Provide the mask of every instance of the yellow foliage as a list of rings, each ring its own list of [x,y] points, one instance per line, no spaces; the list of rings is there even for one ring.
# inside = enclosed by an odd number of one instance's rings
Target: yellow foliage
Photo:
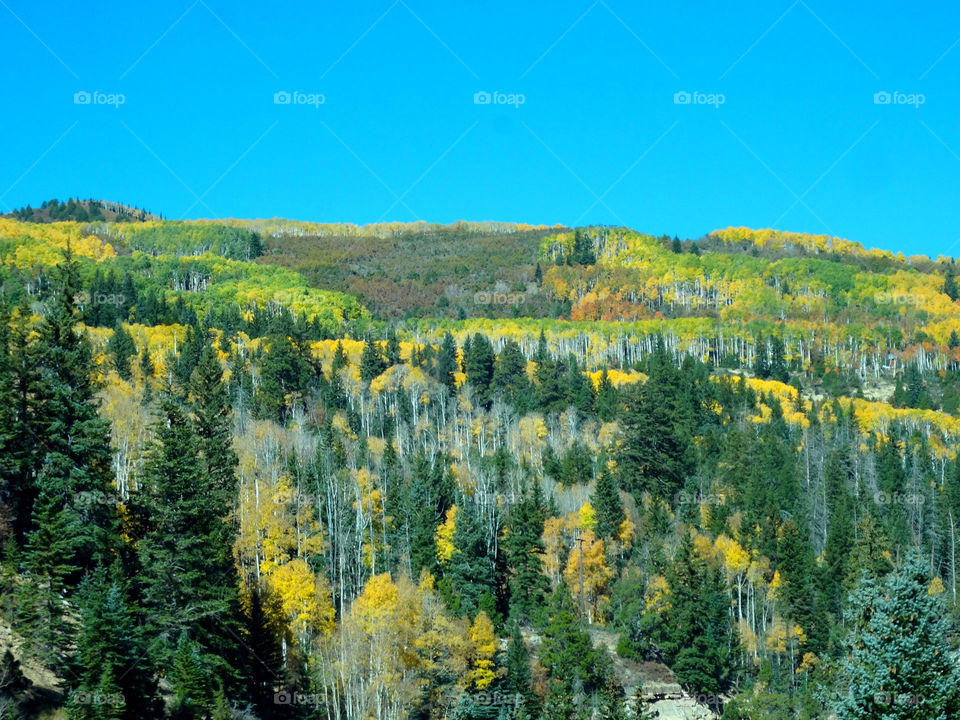
[[[606,563],[603,541],[595,538],[593,531],[587,530],[580,533],[582,551],[576,545],[570,550],[563,575],[565,581],[575,599],[579,601],[580,597],[581,556],[582,555],[583,600],[592,621],[602,621],[602,608],[609,600],[606,596],[608,585],[615,573]]]
[[[352,614],[359,622],[361,628],[369,635],[384,627],[384,621],[392,616],[397,610],[400,595],[398,586],[393,582],[389,573],[370,576],[362,593],[356,599],[351,608]]]
[[[456,524],[457,506],[453,505],[447,510],[444,522],[437,527],[435,535],[436,555],[441,564],[448,563],[455,550],[453,539],[455,534]]]
[[[469,637],[472,647],[472,668],[467,676],[467,686],[480,690],[486,689],[496,678],[495,664],[494,660],[498,646],[493,624],[484,611],[480,611],[471,626],[469,632]]]
[[[586,501],[581,507],[579,511],[579,528],[584,531],[588,531],[592,532],[596,527],[597,522],[596,513],[591,503]]]
[[[670,609],[671,605],[669,599],[671,593],[668,582],[664,576],[658,574],[654,574],[649,578],[644,598],[646,611],[660,614]]]
[[[936,595],[941,594],[945,592],[945,588],[942,580],[938,577],[934,577],[931,581],[928,588],[928,595]]]
[[[284,620],[296,635],[305,635],[311,630],[327,636],[333,631],[335,614],[329,582],[323,574],[314,575],[308,564],[302,558],[297,558],[276,568],[269,580],[270,589],[279,597]]]

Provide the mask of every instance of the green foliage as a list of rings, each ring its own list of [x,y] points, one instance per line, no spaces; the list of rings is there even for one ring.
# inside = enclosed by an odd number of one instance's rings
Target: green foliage
[[[843,644],[843,653],[832,704],[838,720],[865,720],[880,717],[896,720],[921,717],[939,720],[955,717],[960,710],[960,676],[947,643],[948,629],[942,597],[930,594],[928,577],[922,560],[914,554],[900,567],[880,582],[866,577],[851,596],[844,616],[850,630]]]

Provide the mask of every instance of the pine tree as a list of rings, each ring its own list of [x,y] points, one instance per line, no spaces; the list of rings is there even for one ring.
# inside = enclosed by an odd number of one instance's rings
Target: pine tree
[[[395,330],[391,329],[386,343],[385,354],[388,368],[401,363],[401,351],[399,342]]]
[[[904,565],[879,582],[866,577],[850,598],[850,604],[844,615],[849,631],[843,645],[843,659],[834,688],[833,709],[838,720],[870,720],[874,718],[946,720],[960,715],[960,674],[948,644],[949,630],[942,594],[932,594],[924,562],[913,552]]]
[[[542,720],[576,720],[577,713],[572,690],[569,683],[562,680],[551,678],[543,705]]]
[[[693,427],[689,406],[689,396],[684,390],[679,372],[662,354],[652,362],[650,377],[646,383],[633,386],[625,394],[626,410],[622,419],[623,440],[617,460],[621,488],[631,492],[649,491],[669,498],[681,489],[690,466],[689,456]]]
[[[504,679],[504,686],[512,701],[520,697],[520,717],[536,718],[540,711],[538,698],[532,687],[533,683],[529,654],[526,647],[518,624],[514,623],[511,629],[511,633],[505,660],[506,675]]]
[[[457,350],[456,345],[452,336],[448,331],[443,336],[441,347],[437,355],[437,359],[434,374],[437,381],[446,386],[450,393],[456,393],[456,384],[455,373],[459,371],[459,364],[457,358]]]
[[[606,368],[604,368],[598,382],[594,406],[595,411],[599,419],[604,422],[610,422],[615,419],[618,411],[619,401],[619,393],[610,380],[609,375]]]
[[[114,328],[113,334],[107,344],[107,352],[113,355],[113,365],[119,376],[125,380],[129,380],[131,376],[130,360],[136,353],[136,349],[133,341],[129,333],[125,330],[121,324],[118,323]]]
[[[56,291],[40,324],[35,352],[32,357],[37,372],[31,389],[35,410],[32,432],[35,442],[40,441],[43,460],[36,481],[37,492],[44,497],[43,506],[32,508],[34,520],[41,512],[48,520],[73,530],[58,542],[69,544],[70,559],[65,562],[80,572],[108,559],[120,544],[118,519],[113,505],[101,502],[76,502],[79,497],[102,497],[112,495],[112,475],[109,424],[99,417],[94,382],[94,367],[90,343],[77,327],[78,315],[75,300],[80,288],[77,262],[68,249],[57,271]],[[44,563],[39,557],[30,557],[35,553],[44,554],[43,542],[35,537],[26,561],[36,568]],[[49,564],[43,571],[50,577],[57,573]],[[34,532],[51,532],[34,524]]]
[[[531,384],[526,372],[526,359],[519,345],[513,340],[509,340],[501,350],[495,361],[492,388],[493,393],[502,396],[505,401],[516,408],[517,414],[524,415],[531,405]]]
[[[790,376],[785,359],[785,347],[782,339],[779,335],[774,335],[771,340],[770,367],[769,369],[771,378],[783,383],[789,383]]]
[[[794,520],[788,518],[778,531],[779,541],[779,555],[783,578],[781,596],[789,615],[808,637],[807,649],[820,655],[825,648],[828,631],[828,622],[816,591],[816,576],[817,568],[812,546],[806,538],[802,536]]]
[[[205,439],[198,436],[194,424],[173,398],[163,398],[161,418],[156,427],[157,443],[144,470],[142,497],[148,530],[138,547],[142,569],[139,579],[142,602],[148,614],[152,659],[158,667],[177,672],[195,664],[205,680],[203,699],[191,698],[208,709],[211,705],[213,689],[218,681],[234,687],[240,659],[237,643],[241,617],[236,570],[232,555],[233,532],[225,517],[224,494],[209,475],[202,448]]]
[[[596,688],[601,680],[596,673],[596,655],[589,635],[582,629],[579,619],[579,615],[572,596],[566,585],[561,582],[554,591],[550,599],[549,610],[549,621],[543,632],[540,653],[540,661],[548,670],[552,680],[560,681],[564,687],[571,687],[574,682],[583,686],[586,691]],[[549,701],[544,706],[549,713]]]
[[[485,409],[489,409],[493,398],[492,384],[494,376],[494,364],[495,358],[492,346],[486,336],[476,333],[468,347],[465,347],[465,371],[466,377],[473,390],[473,396],[478,404]]]
[[[144,658],[145,643],[119,578],[110,578],[105,568],[98,568],[85,576],[78,589],[79,625],[76,641],[76,651],[71,663],[71,689],[73,694],[98,695],[104,699],[103,708],[96,705],[76,705],[70,717],[85,718],[101,718],[100,710],[106,709],[117,717],[130,719],[158,717],[158,709],[150,670]]]
[[[209,489],[214,495],[210,500],[211,507],[218,517],[225,517],[232,507],[238,490],[236,475],[238,459],[232,445],[233,431],[230,400],[227,387],[223,380],[223,372],[215,350],[208,336],[203,344],[197,364],[190,378],[190,398],[199,450],[203,459],[205,473],[210,482]]]
[[[943,293],[947,295],[952,301],[956,301],[960,296],[952,268],[945,273],[943,288]]]
[[[604,467],[596,482],[594,491],[591,497],[591,503],[596,513],[597,521],[597,535],[601,538],[610,538],[616,536],[625,518],[625,514],[616,479],[608,468]]]
[[[511,613],[522,618],[535,619],[541,613],[548,590],[547,580],[542,571],[544,511],[536,496],[526,494],[512,508],[507,520],[509,531],[504,541],[508,567],[511,573],[510,586]]]
[[[599,720],[627,720],[627,711],[624,700],[624,692],[622,687],[614,680],[612,679],[605,684],[600,693],[601,699],[601,703],[598,715]]]
[[[494,598],[497,591],[495,561],[478,515],[478,509],[471,503],[464,502],[458,505],[455,530],[453,539],[454,549],[447,568],[446,577],[450,582],[453,590],[459,600],[459,613],[473,617],[482,609],[489,609],[482,606],[483,596]]]
[[[771,369],[767,343],[762,335],[756,339],[755,346],[755,355],[753,369],[755,376],[762,379],[766,379],[770,377]]]
[[[365,341],[361,357],[360,366],[361,377],[364,382],[368,383],[381,374],[387,369],[387,360],[379,346],[379,342],[368,340]]]
[[[695,693],[717,694],[724,688],[727,674],[727,656],[730,640],[728,602],[719,574],[695,555],[689,534],[683,536],[676,555],[667,572],[671,606],[664,619],[660,650],[682,686]]]

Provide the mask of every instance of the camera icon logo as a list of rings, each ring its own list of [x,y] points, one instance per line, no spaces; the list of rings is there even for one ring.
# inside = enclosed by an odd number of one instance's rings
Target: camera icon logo
[[[674,94],[674,103],[678,105],[687,105],[691,103],[691,94],[686,91],[679,91]]]
[[[478,105],[486,105],[491,104],[492,100],[491,94],[486,91],[479,91],[474,94],[474,103]]]
[[[274,704],[279,705],[291,705],[293,702],[293,696],[290,692],[281,691],[274,694]]]
[[[91,104],[91,94],[86,91],[79,91],[74,94],[74,104],[83,105],[87,105]]]
[[[890,93],[886,91],[879,91],[874,94],[874,104],[881,105],[887,105],[891,104],[892,97]]]
[[[274,104],[281,105],[287,105],[291,103],[291,96],[289,92],[285,91],[279,91],[274,93]]]

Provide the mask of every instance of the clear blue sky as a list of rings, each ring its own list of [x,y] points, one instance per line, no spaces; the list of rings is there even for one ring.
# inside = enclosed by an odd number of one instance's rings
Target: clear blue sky
[[[454,0],[271,3],[215,0],[84,4],[30,0],[0,0],[0,75],[2,79],[0,210],[68,195],[122,200],[171,217],[284,217],[322,221],[494,220],[574,224],[626,224],[639,230],[693,237],[729,224],[831,233],[872,246],[915,253],[960,255],[960,5],[940,2],[842,2],[775,0],[756,2],[641,3],[624,0]],[[474,104],[475,92],[523,94],[523,104]],[[123,105],[77,104],[74,93],[123,94]],[[274,104],[274,92],[323,95],[323,104]],[[723,104],[675,103],[675,92],[697,93],[723,96]],[[904,93],[889,104],[875,104],[875,92]]]

